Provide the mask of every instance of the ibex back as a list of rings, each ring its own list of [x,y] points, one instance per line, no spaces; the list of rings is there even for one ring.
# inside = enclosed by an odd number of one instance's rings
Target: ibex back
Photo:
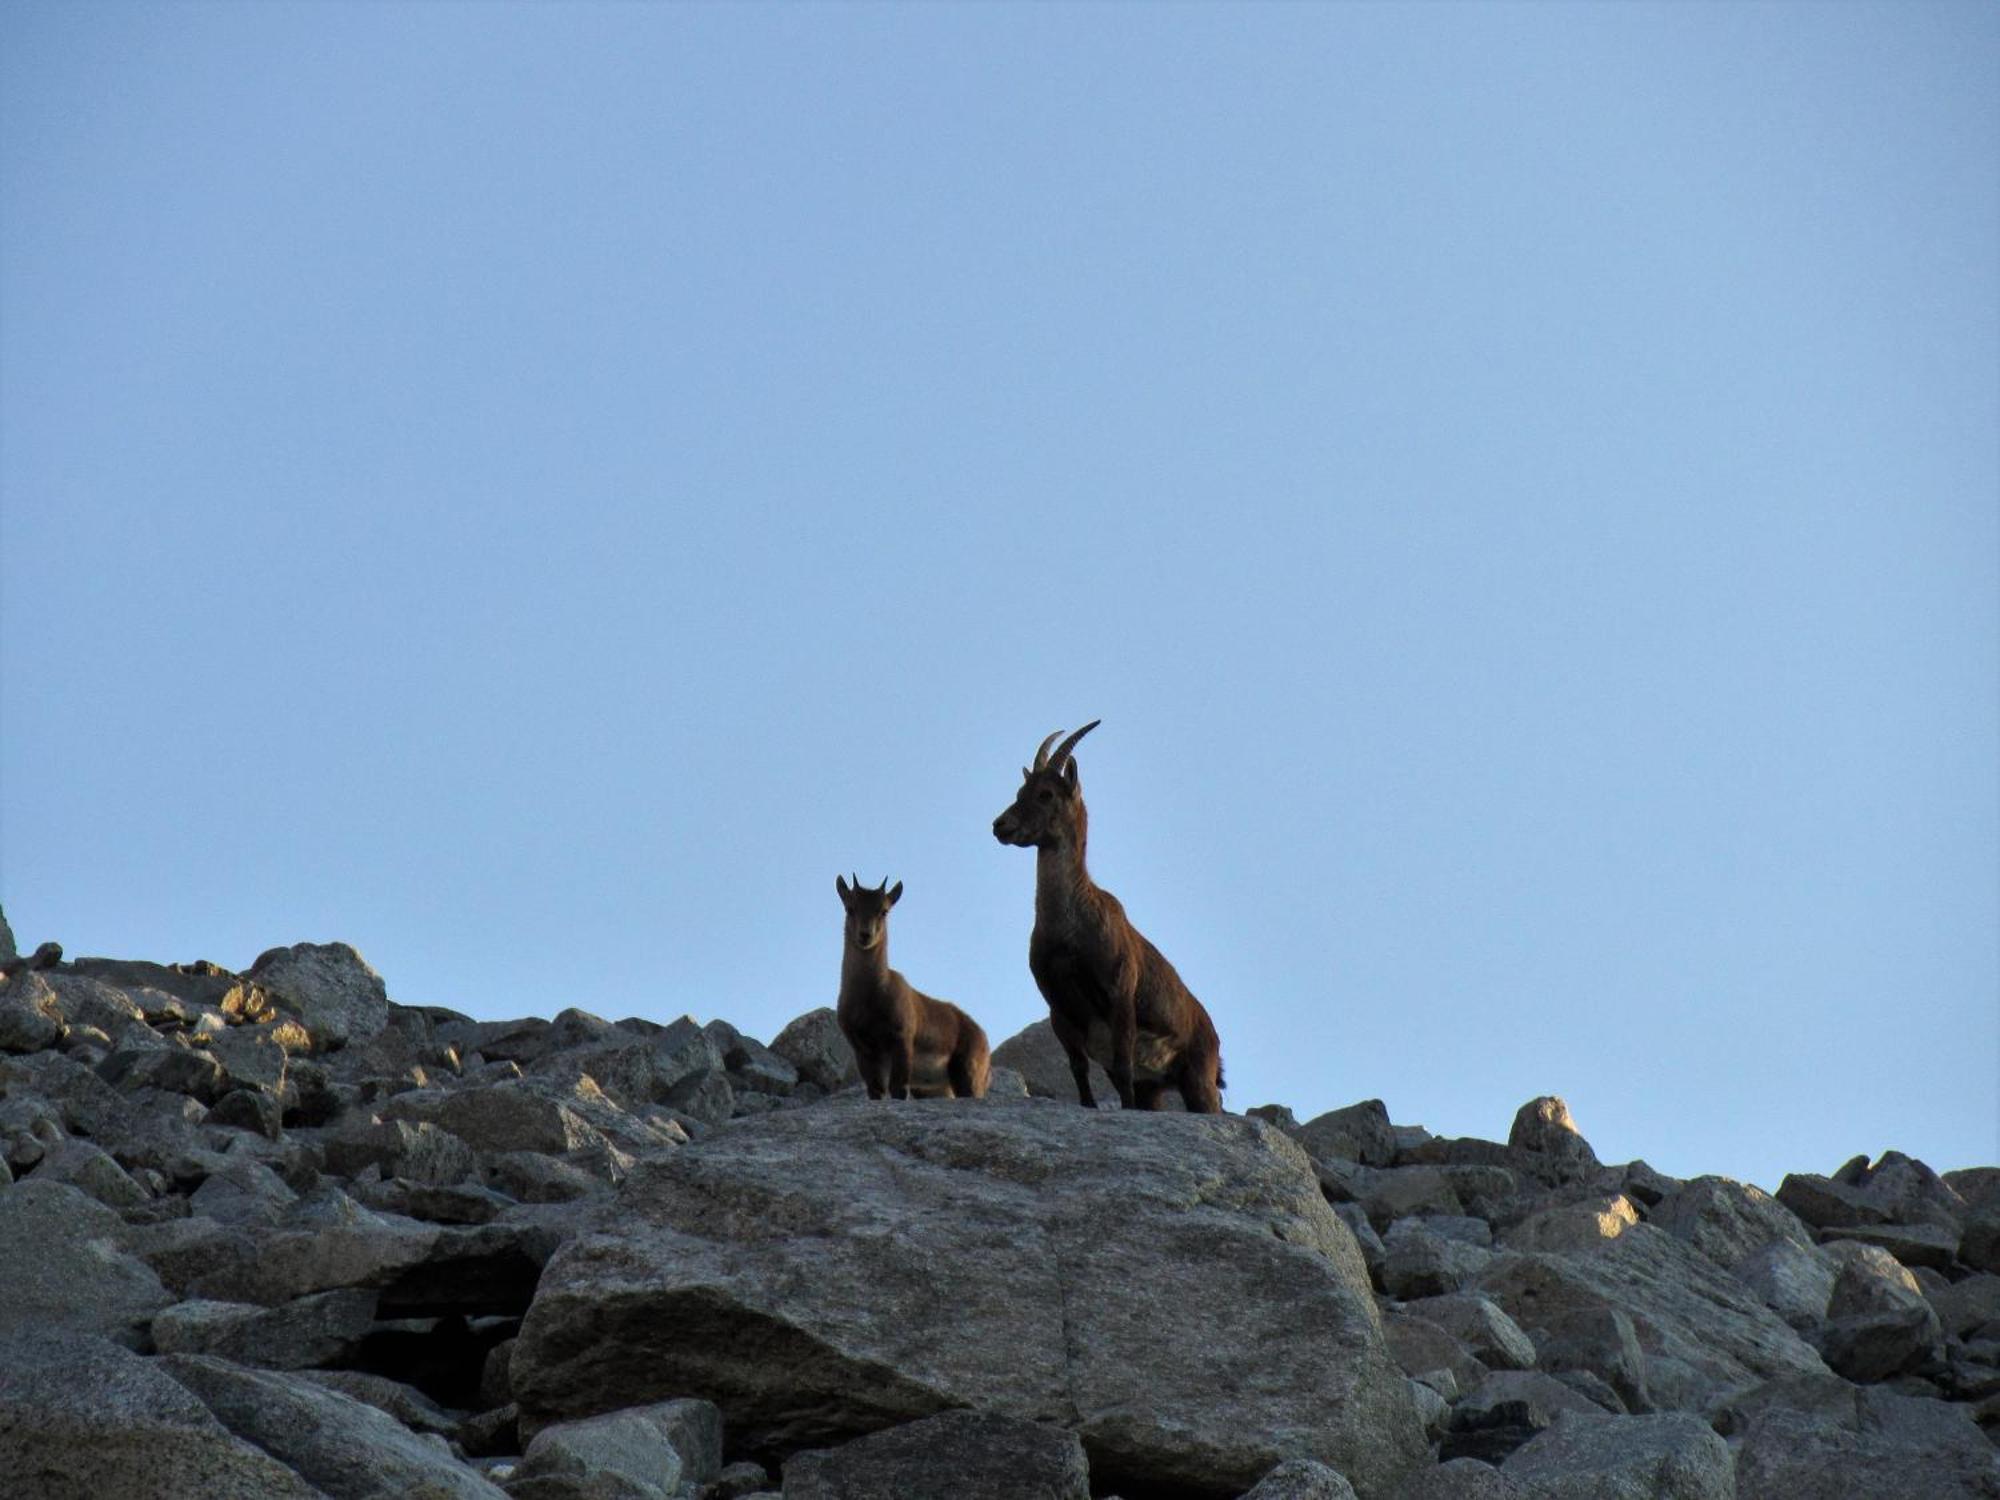
[[[990,1068],[989,1043],[981,1027],[955,1005],[920,993],[887,964],[887,915],[902,893],[902,883],[870,889],[837,877],[835,886],[845,909],[843,965],[836,1013],[840,1028],[853,1050],[869,1098],[922,1096],[981,1097],[987,1092]]]
[[[1037,849],[1035,919],[1030,947],[1030,968],[1050,1010],[1052,1029],[1066,1051],[1083,1106],[1095,1107],[1087,1066],[1093,1058],[1105,1068],[1125,1108],[1158,1109],[1168,1086],[1176,1087],[1189,1111],[1220,1113],[1222,1080],[1219,1040],[1210,1017],[1163,955],[1130,923],[1119,900],[1095,884],[1086,869],[1087,816],[1073,749],[1098,720],[1069,735],[1051,756],[1059,731],[1044,739],[1012,805],[995,820],[992,831],[1002,843]]]

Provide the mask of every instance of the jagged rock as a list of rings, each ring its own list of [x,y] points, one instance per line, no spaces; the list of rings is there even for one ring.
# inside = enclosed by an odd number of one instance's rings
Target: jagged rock
[[[384,1119],[432,1123],[453,1134],[477,1151],[493,1153],[528,1151],[555,1157],[603,1139],[576,1105],[526,1080],[483,1087],[468,1087],[449,1092],[430,1090],[401,1094],[385,1102],[380,1111]]]
[[[1435,1444],[1442,1439],[1448,1427],[1451,1404],[1437,1389],[1435,1382],[1440,1380],[1456,1388],[1456,1381],[1449,1370],[1427,1372],[1428,1379],[1411,1378],[1409,1382],[1411,1395],[1427,1440]]]
[[[1700,1410],[1715,1388],[1736,1388],[1769,1377],[1798,1371],[1825,1373],[1817,1352],[1739,1283],[1681,1240],[1649,1225],[1638,1223],[1590,1254],[1513,1253],[1500,1255],[1481,1276],[1477,1286],[1530,1331],[1550,1308],[1601,1307],[1629,1313],[1647,1356],[1647,1380],[1653,1401],[1663,1409]]]
[[[1860,1175],[1856,1185],[1867,1201],[1882,1211],[1889,1222],[1906,1225],[1932,1225],[1957,1234],[1971,1207],[1956,1190],[1926,1164],[1897,1151],[1887,1151]]]
[[[1728,1446],[1697,1417],[1683,1413],[1642,1416],[1604,1416],[1569,1412],[1506,1459],[1501,1469],[1516,1485],[1523,1500],[1736,1500],[1734,1465]]]
[[[373,1037],[389,1020],[389,1003],[383,979],[346,943],[317,944],[303,943],[269,950],[258,957],[247,976],[269,994],[278,1006],[298,1018],[319,1050],[331,1050]]]
[[[722,1054],[723,1063],[738,1092],[789,1096],[799,1083],[799,1070],[785,1058],[723,1022],[713,1020],[703,1029],[714,1039]]]
[[[384,1376],[358,1370],[340,1369],[324,1370],[304,1369],[293,1372],[298,1378],[339,1393],[385,1413],[415,1433],[454,1438],[466,1415],[443,1408],[418,1389]]]
[[[1955,1337],[1965,1337],[1986,1323],[2000,1328],[2000,1275],[1977,1274],[1943,1286],[1925,1289],[1925,1296],[1939,1316],[1944,1332]]]
[[[617,1411],[603,1416],[548,1426],[535,1435],[505,1486],[514,1500],[672,1500],[713,1479],[721,1468],[722,1428],[719,1411],[707,1401],[683,1400]]]
[[[1886,1224],[1878,1226],[1840,1226],[1821,1231],[1822,1242],[1846,1241],[1875,1246],[1885,1250],[1905,1266],[1946,1270],[1956,1262],[1960,1235],[1956,1229],[1933,1224]]]
[[[514,1203],[513,1197],[473,1183],[441,1185],[396,1179],[378,1182],[355,1184],[351,1193],[358,1202],[374,1210],[435,1223],[464,1225],[489,1223]]]
[[[598,1177],[561,1159],[530,1151],[501,1152],[488,1158],[487,1182],[493,1188],[520,1201],[541,1204],[570,1202],[607,1193],[608,1185]]]
[[[1508,1146],[1541,1159],[1565,1179],[1580,1179],[1598,1171],[1600,1164],[1594,1151],[1579,1132],[1566,1102],[1557,1096],[1541,1096],[1523,1105],[1516,1115],[1510,1130]]]
[[[1492,1371],[1454,1405],[1448,1431],[1440,1450],[1441,1459],[1476,1458],[1496,1464],[1552,1425],[1563,1412],[1603,1415],[1603,1409],[1552,1376],[1530,1370]]]
[[[193,1282],[193,1295],[272,1306],[328,1289],[359,1288],[377,1290],[382,1317],[420,1317],[456,1313],[476,1315],[521,1313],[528,1306],[544,1260],[554,1247],[554,1234],[535,1227],[496,1222],[477,1226],[438,1226],[392,1221],[385,1226],[359,1225],[264,1234],[253,1263]]]
[[[802,1082],[808,1082],[830,1094],[860,1081],[852,1050],[841,1033],[833,1009],[824,1007],[803,1014],[789,1023],[769,1045],[772,1051],[794,1065]],[[996,1055],[994,1060],[1004,1062],[1030,1078],[1030,1091],[1034,1090],[1033,1075],[1017,1061]]]
[[[1818,1345],[1826,1365],[1840,1375],[1859,1384],[1883,1381],[1943,1357],[1942,1339],[1935,1313],[1927,1308],[1880,1312],[1830,1320],[1819,1335]]]
[[[121,1039],[130,1027],[145,1025],[145,1010],[126,990],[81,973],[53,971],[33,977],[40,991],[54,996],[60,1017],[72,1030],[101,1032],[109,1042]],[[16,987],[26,983],[26,974],[16,978]]]
[[[1090,1500],[1089,1474],[1083,1447],[1074,1434],[1054,1426],[988,1412],[952,1411],[887,1429],[832,1449],[805,1450],[784,1462],[783,1491],[786,1500],[899,1500],[923,1494],[950,1495],[956,1500]]]
[[[109,1155],[87,1141],[66,1139],[46,1151],[28,1180],[67,1183],[107,1207],[121,1209],[145,1202],[150,1195]]]
[[[1313,1157],[1349,1160],[1373,1167],[1388,1168],[1395,1164],[1397,1153],[1395,1138],[1383,1100],[1371,1099],[1319,1115],[1291,1133]]]
[[[1823,1322],[1838,1272],[1837,1264],[1817,1248],[1803,1247],[1787,1239],[1770,1242],[1753,1252],[1734,1268],[1738,1279],[1794,1329],[1809,1333]]]
[[[1379,1276],[1384,1291],[1398,1299],[1427,1298],[1456,1292],[1467,1286],[1492,1259],[1492,1252],[1421,1227],[1431,1221],[1406,1219],[1391,1224]]]
[[[1885,1223],[1889,1217],[1885,1211],[1871,1202],[1858,1188],[1815,1174],[1788,1174],[1781,1184],[1775,1199],[1815,1229],[1844,1225],[1867,1225]]]
[[[1357,1203],[1336,1203],[1331,1206],[1353,1235],[1362,1254],[1373,1285],[1380,1287],[1382,1271],[1387,1253],[1386,1246],[1369,1221],[1365,1210]]]
[[[252,1089],[273,1097],[282,1095],[292,1052],[306,1050],[305,1045],[287,1047],[287,1040],[309,1043],[306,1033],[292,1021],[261,1027],[237,1027],[207,1040],[206,1050],[221,1068],[225,1089]]]
[[[276,1171],[258,1160],[237,1157],[219,1165],[190,1196],[191,1211],[226,1225],[276,1225],[298,1196]]]
[[[1473,1353],[1466,1342],[1439,1325],[1400,1306],[1391,1306],[1382,1313],[1385,1341],[1394,1360],[1407,1377],[1425,1377],[1442,1370],[1448,1372],[1461,1390],[1472,1388],[1488,1373],[1488,1366]]]
[[[219,1422],[239,1437],[257,1445],[336,1500],[504,1500],[504,1492],[455,1459],[443,1439],[416,1435],[376,1408],[302,1378],[278,1372],[248,1370],[219,1359],[197,1355],[167,1355],[158,1366],[201,1400]]]
[[[447,1185],[462,1182],[475,1173],[477,1163],[472,1148],[456,1135],[434,1124],[397,1119],[374,1121],[359,1119],[345,1123],[321,1141],[327,1169],[340,1176],[353,1176],[372,1164],[386,1177],[397,1177],[416,1183]]]
[[[1493,1370],[1533,1369],[1537,1362],[1537,1345],[1518,1323],[1488,1297],[1475,1293],[1460,1293],[1425,1298],[1407,1303],[1403,1309],[1407,1314],[1427,1320],[1458,1339],[1482,1364]]]
[[[1958,1254],[1961,1261],[1974,1270],[2000,1274],[2000,1211],[1983,1208],[1976,1211],[1968,1218],[1961,1239]]]
[[[377,1295],[370,1291],[337,1290],[314,1295],[274,1307],[194,1299],[166,1308],[152,1320],[152,1338],[160,1352],[214,1355],[244,1365],[272,1369],[297,1369],[337,1363],[352,1353],[374,1323]]]
[[[0,991],[0,1052],[33,1053],[54,1046],[61,1038],[65,1029],[65,1020],[55,992],[39,974],[25,971],[13,976]]]
[[[1464,1216],[1464,1207],[1445,1172],[1431,1165],[1364,1170],[1350,1174],[1355,1196],[1378,1231],[1385,1233],[1396,1220],[1414,1216]],[[1325,1181],[1325,1168],[1339,1164],[1339,1159],[1314,1159],[1321,1169],[1321,1181]]]
[[[770,1487],[770,1477],[762,1465],[747,1460],[726,1464],[718,1475],[700,1493],[696,1500],[744,1500]]]
[[[266,1139],[276,1141],[282,1136],[282,1107],[274,1095],[258,1089],[244,1087],[235,1089],[224,1095],[211,1110],[204,1123],[252,1131]]]
[[[1686,1241],[1721,1268],[1732,1270],[1769,1243],[1782,1240],[1806,1248],[1813,1243],[1810,1230],[1798,1216],[1757,1187],[1720,1176],[1702,1176],[1691,1180],[1658,1203],[1648,1215],[1648,1222]]]
[[[1079,1434],[1106,1482],[1238,1492],[1301,1446],[1375,1486],[1421,1457],[1422,1439],[1407,1390],[1387,1357],[1358,1249],[1317,1192],[1303,1152],[1274,1130],[1233,1117],[1117,1116],[1030,1101],[972,1107],[953,1101],[838,1106],[765,1115],[635,1170],[601,1232],[571,1241],[548,1266],[511,1362],[515,1392],[536,1421],[578,1415],[668,1394],[705,1395],[721,1404],[735,1442],[757,1457],[879,1429],[963,1403],[1007,1416],[1052,1417]],[[1292,1452],[1271,1450],[1280,1431]]]
[[[1277,1466],[1243,1496],[1241,1500],[1356,1500],[1354,1489],[1337,1470],[1311,1459],[1293,1459]]]
[[[1392,1500],[1518,1500],[1520,1490],[1499,1469],[1474,1458],[1454,1458],[1432,1468],[1418,1470],[1393,1491]]]
[[[1534,1213],[1500,1233],[1499,1242],[1506,1249],[1525,1252],[1589,1254],[1598,1251],[1640,1222],[1636,1207],[1623,1194],[1581,1202],[1563,1204]]]
[[[1883,1312],[1928,1309],[1929,1304],[1915,1275],[1881,1248],[1850,1241],[1835,1241],[1821,1248],[1838,1270],[1826,1310],[1829,1319]]]
[[[1737,1500],[1839,1500],[1850,1496],[1881,1500],[1987,1500],[2000,1495],[2000,1456],[1963,1408],[1856,1386],[1830,1375],[1783,1377],[1734,1394],[1711,1415],[1712,1425],[1734,1449]]]
[[[0,1297],[0,1335],[39,1329],[101,1335],[134,1348],[142,1347],[144,1325],[173,1299],[151,1268],[119,1248],[125,1227],[117,1213],[70,1185],[30,1179],[0,1192],[0,1267],[5,1267],[5,1295]]]
[[[1647,1381],[1647,1358],[1639,1342],[1632,1319],[1621,1309],[1599,1306],[1545,1309],[1530,1333],[1536,1347],[1536,1367],[1559,1377],[1578,1372],[1598,1378],[1616,1396],[1616,1405],[1631,1413],[1649,1412],[1653,1405]]]
[[[5,917],[4,908],[0,908],[0,974],[3,974],[15,964],[19,957],[14,934]]]
[[[0,1334],[0,1483],[23,1500],[84,1500],[88,1497],[123,1500],[325,1500],[324,1494],[270,1455],[226,1431],[201,1402],[152,1362],[102,1338],[61,1334],[44,1329]]]

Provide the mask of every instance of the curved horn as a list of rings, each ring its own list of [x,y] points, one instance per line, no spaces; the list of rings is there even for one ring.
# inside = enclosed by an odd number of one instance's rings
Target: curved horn
[[[1047,736],[1041,744],[1037,751],[1032,765],[1034,770],[1039,771],[1046,767],[1049,759],[1049,748],[1064,732],[1058,729]]]
[[[1102,720],[1093,720],[1067,737],[1050,758],[1048,769],[1060,770],[1069,759],[1076,745],[1083,737],[1100,724]]]

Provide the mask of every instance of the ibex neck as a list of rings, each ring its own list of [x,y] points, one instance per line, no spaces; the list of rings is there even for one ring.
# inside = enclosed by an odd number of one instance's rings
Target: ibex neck
[[[1042,847],[1037,848],[1036,924],[1069,925],[1086,908],[1094,885],[1087,871],[1083,844]]]
[[[841,989],[843,993],[865,994],[881,988],[886,983],[889,972],[886,937],[871,949],[863,950],[851,942],[844,942]]]

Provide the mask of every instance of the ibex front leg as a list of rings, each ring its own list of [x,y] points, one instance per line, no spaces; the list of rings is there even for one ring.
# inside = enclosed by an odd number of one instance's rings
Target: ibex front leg
[[[1111,1021],[1112,1060],[1106,1071],[1118,1093],[1123,1110],[1131,1110],[1137,1107],[1133,1083],[1135,1068],[1137,1033],[1137,1018],[1136,1007],[1131,998],[1127,997],[1114,1003]]]
[[[892,1099],[903,1100],[909,1098],[909,1085],[912,1072],[912,1043],[907,1037],[898,1041],[892,1048],[889,1055],[889,1092]]]
[[[1084,1034],[1072,1025],[1061,1012],[1052,1011],[1050,1018],[1052,1031],[1065,1051],[1075,1082],[1080,1104],[1087,1109],[1097,1108],[1089,1077],[1090,1060],[1084,1046]]]

